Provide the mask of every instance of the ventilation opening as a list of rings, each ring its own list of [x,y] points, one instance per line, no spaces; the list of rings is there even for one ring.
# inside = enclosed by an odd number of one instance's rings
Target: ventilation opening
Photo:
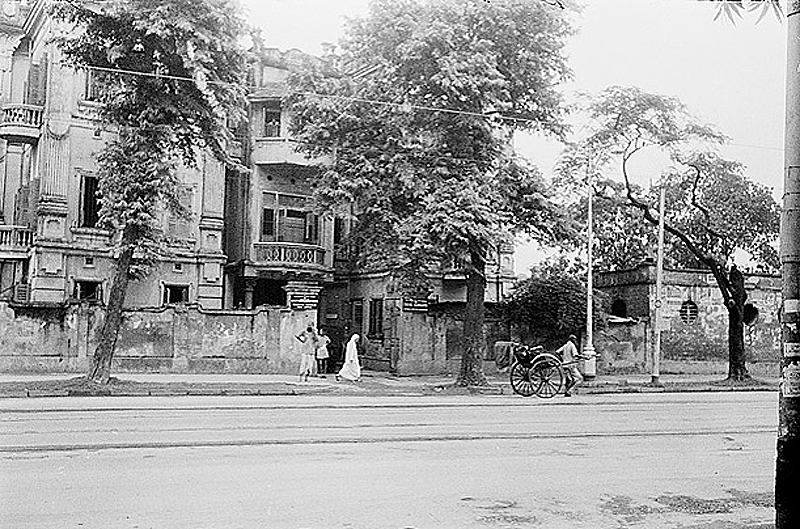
[[[759,311],[753,304],[749,303],[743,307],[743,322],[747,325],[751,325],[757,322]]]
[[[692,324],[696,322],[698,317],[698,307],[696,303],[691,300],[688,300],[683,302],[679,311],[680,317],[683,323],[688,324]]]
[[[627,306],[625,302],[620,299],[616,299],[612,304],[611,310],[611,314],[614,316],[625,318],[627,317]]]

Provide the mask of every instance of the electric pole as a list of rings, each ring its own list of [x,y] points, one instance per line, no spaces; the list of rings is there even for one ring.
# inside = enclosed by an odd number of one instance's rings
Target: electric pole
[[[787,27],[787,55],[784,175],[784,190],[780,234],[780,250],[782,281],[782,344],[781,377],[779,400],[779,426],[777,442],[775,493],[776,529],[792,529],[800,526],[800,504],[797,500],[795,489],[800,479],[800,0],[789,0],[786,19]]]

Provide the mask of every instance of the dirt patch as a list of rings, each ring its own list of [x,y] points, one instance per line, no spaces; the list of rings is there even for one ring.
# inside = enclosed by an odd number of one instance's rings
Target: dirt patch
[[[627,524],[642,522],[647,516],[661,512],[660,509],[646,505],[638,504],[634,504],[632,497],[617,495],[607,499],[601,504],[600,509],[604,512],[619,518]]]

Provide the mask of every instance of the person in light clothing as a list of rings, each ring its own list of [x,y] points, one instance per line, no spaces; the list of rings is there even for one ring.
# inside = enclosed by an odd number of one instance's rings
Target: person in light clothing
[[[359,340],[359,334],[353,334],[346,346],[346,349],[344,363],[336,378],[337,380],[344,379],[352,381],[358,381],[361,376],[361,370],[358,357],[357,345]]]
[[[577,338],[573,333],[564,345],[557,349],[556,353],[561,359],[564,367],[567,380],[564,397],[571,397],[571,389],[583,381],[583,377],[577,367],[577,360],[588,358],[583,355],[579,354],[576,346]]]
[[[317,344],[317,336],[312,326],[308,326],[305,331],[294,337],[301,343],[300,381],[307,381],[309,376],[314,375],[315,365],[315,355]]]
[[[327,365],[329,356],[329,351],[328,347],[330,343],[330,337],[326,334],[322,328],[319,328],[317,335],[316,362],[319,376],[324,378],[328,368]]]

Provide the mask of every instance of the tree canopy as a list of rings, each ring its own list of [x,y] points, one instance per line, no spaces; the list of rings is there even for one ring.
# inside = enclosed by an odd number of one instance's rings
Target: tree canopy
[[[562,179],[589,171],[601,178],[615,171],[614,167],[618,162],[625,207],[634,210],[639,217],[653,226],[658,223],[657,193],[645,193],[634,183],[630,170],[631,159],[645,148],[656,147],[669,151],[675,166],[658,177],[658,184],[668,191],[669,205],[665,214],[665,230],[684,251],[676,257],[678,261],[694,260],[713,274],[729,314],[730,379],[746,379],[742,318],[747,295],[741,273],[734,263],[736,250],[746,250],[767,269],[777,266],[775,244],[779,229],[779,209],[768,189],[747,179],[740,163],[726,160],[714,152],[700,147],[724,141],[725,137],[712,127],[701,123],[676,99],[646,92],[634,87],[614,87],[606,89],[588,102],[585,109],[593,122],[588,134],[567,147],[559,166]]]
[[[93,81],[101,84],[99,117],[110,131],[117,133],[97,155],[101,224],[118,234],[117,272],[112,283],[106,317],[89,378],[102,382],[107,382],[129,276],[132,270],[146,271],[146,267],[134,267],[134,256],[144,264],[163,252],[161,219],[158,212],[168,207],[181,214],[177,168],[179,164],[193,166],[206,151],[228,164],[235,163],[227,154],[227,144],[231,137],[227,124],[243,117],[245,86],[245,54],[239,43],[246,26],[235,4],[229,0],[108,0],[98,6],[68,2],[58,3],[54,12],[64,31],[55,39],[67,62],[87,70]]]
[[[293,79],[298,94],[293,100],[294,132],[304,152],[321,158],[317,195],[323,205],[352,205],[355,238],[359,243],[360,265],[402,271],[407,277],[447,267],[467,273],[468,281],[485,281],[486,262],[493,248],[512,241],[514,231],[523,231],[543,240],[555,241],[569,236],[569,224],[563,221],[542,175],[535,167],[514,155],[511,145],[513,130],[527,130],[563,136],[565,110],[558,87],[570,74],[563,51],[565,39],[573,32],[565,10],[542,1],[466,2],[455,0],[400,1],[378,0],[371,3],[368,15],[351,23],[334,57],[346,74],[336,77],[310,71]],[[476,339],[464,356],[479,359],[481,345],[483,290],[476,284],[466,302],[477,319],[466,325],[465,334]],[[470,368],[462,366],[462,379]],[[483,381],[481,372],[473,380]]]

